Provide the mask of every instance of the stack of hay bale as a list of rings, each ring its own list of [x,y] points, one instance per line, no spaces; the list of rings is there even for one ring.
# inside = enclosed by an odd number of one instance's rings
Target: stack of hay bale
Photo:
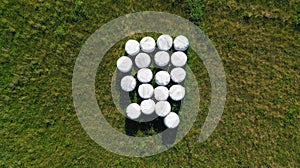
[[[126,92],[130,92],[137,91],[140,103],[134,102],[128,105],[126,109],[126,117],[132,120],[138,120],[143,115],[152,115],[154,114],[160,117],[164,117],[164,123],[166,127],[172,129],[177,128],[180,122],[180,119],[177,113],[172,111],[170,102],[178,102],[183,100],[185,96],[185,89],[183,85],[186,75],[185,66],[187,62],[187,57],[186,52],[189,46],[189,42],[187,38],[181,35],[176,37],[173,42],[172,36],[166,35],[162,35],[155,41],[152,37],[146,36],[139,42],[135,40],[128,40],[125,45],[125,50],[128,55],[120,57],[117,61],[117,67],[120,72],[126,74],[122,78],[120,82],[121,89]]]

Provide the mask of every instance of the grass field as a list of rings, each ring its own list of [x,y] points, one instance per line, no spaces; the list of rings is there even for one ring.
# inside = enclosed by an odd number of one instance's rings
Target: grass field
[[[300,0],[261,1],[219,0],[205,1],[189,0],[185,1],[171,0],[161,1],[155,0],[151,2],[144,0],[139,1],[93,0],[75,0],[55,1],[33,0],[1,0],[0,5],[0,30],[1,34],[0,45],[0,167],[300,167],[300,87]],[[198,138],[210,104],[210,82],[204,65],[193,55],[188,63],[198,81],[201,101],[199,114],[196,122],[185,138],[168,151],[151,157],[139,158],[120,156],[105,150],[93,141],[86,133],[77,118],[72,99],[72,75],[75,62],[81,47],[90,35],[100,27],[111,20],[129,13],[148,10],[169,12],[191,20],[207,34],[216,48],[223,62],[227,80],[227,97],[226,106],[221,120],[217,128],[206,142],[199,143]],[[99,105],[107,119],[114,127],[122,131],[124,122],[119,117],[109,112],[114,109],[110,94],[110,85],[111,75],[115,68],[115,63],[126,40],[126,38],[113,47],[104,59],[99,71],[107,70],[107,74],[99,74],[96,79],[107,80],[108,83],[96,83]]]

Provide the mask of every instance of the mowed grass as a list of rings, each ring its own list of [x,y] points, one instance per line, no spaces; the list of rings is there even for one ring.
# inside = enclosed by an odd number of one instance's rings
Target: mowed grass
[[[175,0],[161,1],[87,1],[69,0],[65,1],[3,0],[0,4],[1,53],[0,60],[0,167],[225,167],[300,167],[300,130],[299,120],[300,98],[299,89],[300,39],[299,16],[300,10],[299,1],[259,1],[249,2],[229,0],[215,1],[180,1]],[[169,150],[154,156],[142,158],[124,157],[107,151],[92,140],[80,125],[72,102],[72,73],[77,56],[86,39],[96,30],[110,20],[129,13],[146,10],[165,11],[190,19],[201,27],[213,42],[224,64],[227,80],[227,97],[226,106],[220,124],[206,142],[199,143],[198,138],[210,104],[210,83],[207,72],[203,64],[191,50],[189,54],[189,65],[198,80],[201,101],[197,121],[184,139]],[[105,70],[107,73],[97,73],[96,92],[100,107],[110,123],[117,129],[122,131],[124,122],[122,116],[117,113],[111,100],[110,89],[111,74],[115,69],[116,59],[123,54],[124,39],[114,46],[104,58],[98,72]],[[130,38],[139,38],[143,35],[137,35]],[[108,82],[101,84],[100,79]]]

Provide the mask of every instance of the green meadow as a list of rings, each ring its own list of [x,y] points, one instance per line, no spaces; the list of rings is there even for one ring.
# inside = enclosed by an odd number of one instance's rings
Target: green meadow
[[[236,0],[157,0],[151,1],[135,0],[64,0],[60,1],[48,0],[0,0],[0,146],[0,167],[164,167],[300,167],[300,27],[300,0],[256,0],[252,1]],[[140,158],[121,156],[108,151],[93,141],[82,127],[77,117],[72,98],[72,78],[75,62],[82,46],[91,34],[106,23],[123,15],[141,11],[162,11],[178,15],[191,21],[204,31],[216,48],[223,63],[227,81],[227,99],[223,115],[217,128],[205,142],[198,142],[199,135],[209,109],[210,101],[210,80],[205,66],[192,50],[188,55],[188,65],[194,73],[199,86],[200,100],[199,112],[195,123],[184,139],[170,149],[157,155]],[[109,123],[120,132],[124,132],[124,117],[118,113],[111,97],[111,85],[112,75],[116,68],[116,61],[124,52],[124,44],[129,38],[139,39],[147,34],[136,34],[120,41],[109,50],[99,67],[96,79],[96,92],[99,106]],[[138,132],[138,136],[147,136],[142,132]],[[158,38],[157,34],[150,33],[153,37]]]

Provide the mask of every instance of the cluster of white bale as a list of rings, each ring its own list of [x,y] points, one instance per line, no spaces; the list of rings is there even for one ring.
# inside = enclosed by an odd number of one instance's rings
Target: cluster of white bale
[[[173,42],[172,36],[166,35],[162,35],[155,41],[152,37],[146,36],[139,42],[135,40],[128,40],[125,45],[125,50],[128,55],[120,57],[117,62],[117,67],[120,72],[129,74],[125,76],[121,79],[121,87],[123,91],[128,92],[135,90],[138,81],[141,83],[137,89],[139,95],[143,100],[140,105],[136,103],[129,104],[126,110],[127,117],[134,120],[139,118],[142,114],[149,115],[155,113],[159,116],[164,118],[164,124],[169,128],[176,128],[179,124],[180,120],[178,115],[174,112],[171,112],[171,105],[167,100],[170,98],[175,101],[181,101],[185,95],[185,88],[180,84],[186,79],[186,72],[184,68],[187,61],[187,56],[185,52],[189,46],[189,42],[187,38],[181,35],[176,37]],[[171,67],[170,72],[163,70],[159,71],[155,74],[149,69],[153,61],[155,66],[160,68]],[[134,65],[137,70],[137,79],[134,76],[130,75]],[[157,86],[155,89],[151,84],[153,77]],[[175,84],[167,88],[167,86],[172,80]],[[173,46],[175,53],[169,54],[170,50]],[[150,54],[153,54],[155,58],[151,58]]]

